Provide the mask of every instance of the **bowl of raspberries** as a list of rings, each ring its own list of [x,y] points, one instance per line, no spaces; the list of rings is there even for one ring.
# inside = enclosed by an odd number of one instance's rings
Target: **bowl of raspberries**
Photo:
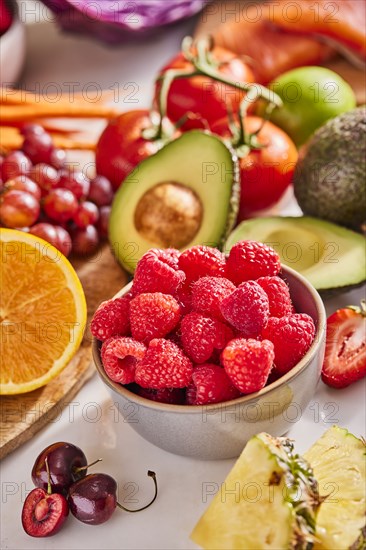
[[[134,403],[132,427],[145,439],[169,452],[204,459],[220,459],[238,456],[247,440],[260,431],[270,432],[274,436],[282,436],[301,417],[314,393],[320,374],[324,355],[326,316],[321,298],[309,282],[293,270],[281,265],[279,255],[266,244],[248,240],[236,243],[227,254],[209,246],[198,245],[181,252],[174,249],[152,249],[145,253],[138,263],[133,280],[113,298],[101,304],[92,318],[93,356],[99,375],[108,388],[119,411],[128,422]]]

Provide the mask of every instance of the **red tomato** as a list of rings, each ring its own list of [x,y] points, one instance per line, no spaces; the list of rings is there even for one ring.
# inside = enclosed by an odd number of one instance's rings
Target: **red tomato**
[[[268,208],[277,202],[291,183],[296,163],[298,159],[298,151],[290,138],[284,131],[267,121],[257,136],[258,142],[266,147],[261,149],[253,150],[245,157],[239,159],[240,166],[241,188],[240,208],[238,221],[248,218],[256,212],[263,209]],[[226,138],[232,136],[225,119],[221,119],[212,126],[212,132]],[[263,121],[260,117],[248,116],[245,120],[245,133],[253,133],[258,130]]]
[[[366,376],[366,314],[365,303],[362,308],[354,310],[347,308],[339,309],[328,318],[325,356],[322,371],[322,379],[327,385],[337,388],[343,388],[358,380]]]
[[[232,87],[213,80],[204,76],[197,77],[177,79],[172,83],[168,95],[167,115],[172,121],[176,122],[188,112],[200,114],[209,124],[227,115],[228,108],[236,113],[244,93]],[[212,52],[215,59],[219,62],[224,64],[218,71],[235,82],[254,82],[253,71],[231,52],[220,47],[215,47]],[[163,68],[160,74],[169,69],[193,69],[192,64],[184,58],[183,54],[179,53],[167,66]],[[186,130],[193,128],[202,128],[203,124],[198,120],[190,120],[182,127]],[[156,86],[155,97],[157,99],[160,86],[159,81]]]
[[[151,124],[148,110],[134,110],[125,113],[110,121],[101,135],[97,144],[96,151],[96,169],[98,174],[104,176],[110,180],[114,188],[117,189],[127,176],[136,166],[140,162],[144,159],[153,154],[159,149],[159,143],[156,141],[151,141],[143,138],[141,134],[142,130],[152,125]]]

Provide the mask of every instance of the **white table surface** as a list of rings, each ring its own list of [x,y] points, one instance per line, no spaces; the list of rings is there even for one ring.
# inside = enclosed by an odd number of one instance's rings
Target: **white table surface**
[[[192,549],[197,547],[189,540],[189,534],[207,505],[204,489],[206,482],[221,484],[235,460],[208,462],[176,456],[159,449],[144,440],[118,415],[108,394],[96,374],[50,425],[1,462],[1,549],[32,549],[68,550],[81,549]],[[110,88],[118,81],[120,88],[131,82],[136,83],[138,103],[122,105],[126,110],[150,104],[153,78],[156,72],[178,49],[182,37],[192,32],[195,23],[191,20],[162,31],[157,37],[109,49],[86,38],[78,39],[73,36],[61,35],[51,23],[34,23],[27,28],[28,49],[27,62],[22,81],[23,85],[29,89],[53,82],[67,90],[70,82],[77,82],[79,89],[91,82],[96,82],[103,88]],[[96,468],[115,477],[119,484],[119,499],[125,506],[136,507],[150,499],[153,487],[146,475],[148,469],[156,470],[159,487],[159,497],[152,507],[138,514],[129,514],[117,510],[109,522],[99,526],[84,525],[71,516],[62,530],[54,538],[34,539],[24,533],[20,520],[22,504],[27,493],[33,488],[30,475],[34,459],[44,447],[54,442],[64,440],[81,446],[90,461],[103,456],[103,463]],[[332,424],[337,423],[360,435],[365,432],[365,386],[363,381],[341,391],[329,389],[320,382],[317,392],[309,406],[303,411],[299,422],[290,426],[289,435],[296,440],[296,448],[302,453]],[[329,313],[339,307],[360,301],[362,292],[358,290],[327,301],[326,305]],[[283,212],[287,213],[298,212],[291,202]]]

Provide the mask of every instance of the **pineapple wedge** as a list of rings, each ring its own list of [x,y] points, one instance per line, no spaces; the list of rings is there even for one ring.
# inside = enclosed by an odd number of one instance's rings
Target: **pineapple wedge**
[[[366,549],[366,449],[364,441],[360,440],[344,429],[334,426],[325,432],[321,438],[303,456],[310,462],[319,485],[319,491],[321,495],[329,495],[321,505],[318,512],[316,527],[316,540],[314,550],[359,550]]]
[[[294,455],[292,442],[285,438],[274,438],[264,432],[253,437],[247,444],[238,460],[208,508],[195,527],[191,535],[193,541],[205,549],[216,550],[291,550],[304,550],[312,547],[315,528],[315,515],[320,502],[316,483],[309,465],[299,455]]]

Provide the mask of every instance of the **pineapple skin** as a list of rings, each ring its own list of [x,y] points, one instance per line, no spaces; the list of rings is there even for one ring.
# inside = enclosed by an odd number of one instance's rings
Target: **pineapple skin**
[[[197,524],[191,535],[192,540],[203,548],[209,550],[310,550],[313,546],[313,536],[315,529],[315,515],[319,502],[317,484],[307,463],[297,455],[293,455],[293,445],[287,438],[274,438],[265,433],[256,435],[248,442],[244,450],[210,505]],[[258,493],[252,497],[245,491],[251,485]]]
[[[356,437],[345,429],[334,425],[322,435],[304,455],[311,465],[319,485],[319,491],[322,496],[329,495],[320,506],[317,517],[315,550],[366,550],[366,446],[363,440]]]

